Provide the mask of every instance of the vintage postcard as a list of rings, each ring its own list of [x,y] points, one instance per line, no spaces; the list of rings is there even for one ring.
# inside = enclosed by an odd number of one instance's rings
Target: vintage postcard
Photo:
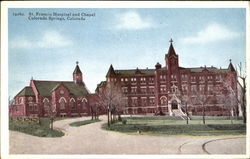
[[[1,120],[1,158],[171,158],[249,158],[249,105],[248,100],[249,95],[247,69],[249,54],[249,13],[249,2],[241,2],[119,2],[3,2],[1,9]]]

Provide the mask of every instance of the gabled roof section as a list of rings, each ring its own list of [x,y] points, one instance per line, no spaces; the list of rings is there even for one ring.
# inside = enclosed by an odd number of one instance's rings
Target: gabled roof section
[[[99,90],[99,88],[103,88],[106,87],[106,83],[108,83],[106,81],[102,81],[98,84],[97,85],[95,92],[98,92]]]
[[[79,64],[77,64],[73,73],[74,74],[82,74],[82,73],[78,65]]]
[[[136,72],[135,70],[135,74],[141,74],[141,72],[137,66]]]
[[[139,75],[143,75],[141,76],[146,75],[144,76],[154,75],[154,73],[155,69],[139,69],[140,73],[139,74],[135,72],[137,72],[137,69],[130,69],[128,70],[115,70],[116,75],[119,76],[130,76]]]
[[[228,70],[234,72],[235,72],[235,69],[231,62],[231,58],[230,61],[230,63],[228,67]]]
[[[23,88],[16,96],[35,96],[35,95],[31,87],[27,86]]]
[[[228,72],[228,69],[220,69],[222,68],[219,69],[215,67],[198,67],[194,68],[181,68],[181,70],[190,70],[191,73],[200,73],[206,70],[207,71],[213,73],[223,73]]]
[[[75,82],[67,81],[40,81],[34,80],[34,83],[38,91],[40,96],[50,96],[52,91],[56,89],[56,88],[62,84],[63,85],[68,89],[70,94],[81,97],[88,95],[89,93],[84,83],[78,84],[73,83]]]
[[[116,74],[112,65],[113,64],[111,64],[109,69],[106,75],[106,77],[112,77],[116,75]]]

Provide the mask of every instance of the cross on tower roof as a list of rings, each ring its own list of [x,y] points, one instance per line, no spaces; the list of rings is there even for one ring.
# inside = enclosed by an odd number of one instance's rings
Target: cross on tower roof
[[[231,61],[233,60],[229,59],[230,63],[231,63]]]
[[[172,43],[173,42],[172,37],[169,42]]]
[[[76,61],[76,65],[78,65],[78,63],[80,62]]]

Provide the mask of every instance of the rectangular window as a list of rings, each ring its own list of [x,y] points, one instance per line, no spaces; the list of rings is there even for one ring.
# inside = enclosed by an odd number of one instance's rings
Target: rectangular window
[[[149,87],[149,93],[152,94],[154,93],[154,87]]]
[[[191,85],[191,90],[192,92],[196,92],[197,90],[197,89],[196,85]]]
[[[148,88],[144,87],[139,88],[141,89],[141,93],[145,94],[146,92],[147,94],[147,89]]]
[[[137,87],[131,87],[131,93],[136,93],[137,91]]]
[[[128,92],[128,88],[126,87],[122,87],[122,91],[123,93],[127,93]]]
[[[133,82],[136,82],[136,78],[131,78],[132,83]]]
[[[146,78],[145,77],[141,77],[140,79],[141,83],[145,83],[146,82]]]
[[[192,83],[196,82],[196,77],[195,76],[191,76],[191,81]]]
[[[137,98],[138,97],[132,97],[132,101],[130,102],[132,102],[132,106],[137,106],[138,105]]]
[[[147,97],[142,97],[141,100],[141,105],[143,106],[147,106]]]
[[[166,92],[166,85],[160,85],[160,92]]]
[[[128,98],[126,96],[124,99],[123,97],[123,102],[125,106],[128,106]]]
[[[199,79],[199,80],[201,83],[205,82],[205,77],[204,76],[200,76]]]
[[[29,103],[29,107],[30,111],[33,111],[33,104]]]
[[[173,81],[177,81],[176,75],[171,75],[171,80]]]
[[[184,74],[182,76],[181,74],[182,81],[187,81],[188,79],[188,75]]]
[[[160,75],[160,80],[165,80],[166,78],[166,76],[164,75]]]
[[[37,111],[38,109],[38,108],[37,104],[34,104],[34,111]]]
[[[154,83],[154,78],[152,77],[149,78],[149,83],[152,83],[150,84]]]
[[[204,85],[200,85],[199,88],[200,91],[203,92],[205,91],[205,86]]]
[[[186,92],[188,90],[188,86],[186,85],[182,85],[182,91]]]
[[[149,103],[151,106],[155,104],[155,98],[154,97],[150,97],[149,99]]]

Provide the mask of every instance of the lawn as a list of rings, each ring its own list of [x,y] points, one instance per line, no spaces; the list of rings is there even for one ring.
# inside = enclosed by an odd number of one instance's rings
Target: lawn
[[[102,121],[98,119],[94,119],[96,120],[87,120],[74,122],[69,124],[70,126],[77,127],[84,125],[85,125],[97,122]]]
[[[127,121],[126,124],[119,122],[112,124],[109,128],[106,123],[102,127],[103,129],[131,134],[137,133],[138,132],[142,132],[139,134],[162,135],[187,135],[194,136],[227,135],[246,135],[246,125],[242,124],[242,120],[233,120],[233,124],[231,124],[231,120],[224,118],[215,117],[206,119],[206,125],[204,125],[201,119],[197,117],[194,119],[189,121],[189,125],[187,125],[185,120],[181,120],[176,118],[166,117],[130,117],[122,119]]]
[[[51,130],[49,126],[50,126],[50,120],[47,118],[41,118],[41,122],[40,126],[38,123],[32,123],[17,121],[9,121],[9,130],[17,131],[29,134],[34,136],[45,137],[60,137],[64,135],[64,133],[60,131],[56,130]]]

